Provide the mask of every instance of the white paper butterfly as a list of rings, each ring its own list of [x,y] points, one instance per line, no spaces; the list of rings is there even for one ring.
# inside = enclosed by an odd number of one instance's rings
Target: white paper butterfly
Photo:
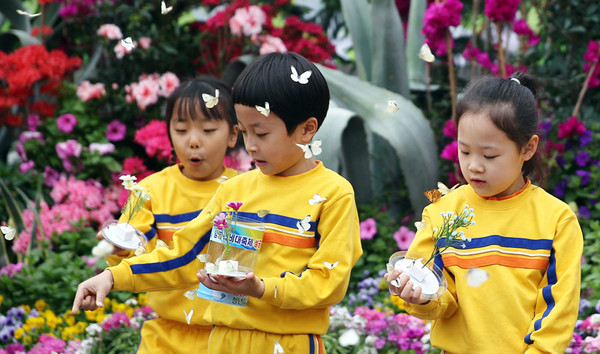
[[[323,201],[327,200],[327,197],[322,197],[317,193],[318,194],[314,194],[314,196],[310,199],[309,200],[309,204],[311,205],[315,205],[323,202]]]
[[[167,244],[163,241],[159,239],[158,239],[156,243],[155,249],[156,248],[169,248]]]
[[[274,354],[284,354],[284,351],[281,345],[277,340],[274,345]]]
[[[228,180],[229,178],[227,176],[224,175],[220,177],[216,180],[218,183],[222,183]]]
[[[0,231],[3,233],[6,240],[13,240],[16,234],[16,229],[12,228],[14,227],[6,226],[0,226]]]
[[[426,222],[418,221],[414,223],[415,227],[416,227],[417,231],[421,231],[425,228],[426,224]]]
[[[257,105],[255,105],[255,107],[260,113],[266,117],[268,117],[270,113],[270,106],[268,102],[265,102],[265,106],[264,107]]]
[[[20,10],[21,9],[16,9],[16,12],[20,15],[26,16],[31,18],[36,17],[41,15],[41,13],[42,12],[33,14],[26,11]]]
[[[161,1],[161,14],[163,15],[168,14],[171,10],[172,12],[173,6],[171,6],[167,7],[165,2],[163,1]]]
[[[198,254],[196,257],[200,262],[204,263],[206,262],[208,258],[208,254]]]
[[[203,99],[205,103],[207,108],[212,108],[216,105],[218,104],[219,90],[217,89],[215,89],[215,96],[213,96],[209,94],[203,93],[202,95],[202,99]]]
[[[303,72],[299,77],[297,70],[292,64],[291,69],[291,74],[290,76],[293,81],[302,84],[307,84],[310,77],[312,75],[312,71],[310,70]]]
[[[331,263],[324,261],[323,262],[328,269],[333,269],[339,264],[339,260],[334,263]]]
[[[399,109],[399,105],[398,104],[394,99],[390,98],[389,97],[387,106],[386,108],[387,112],[392,113],[398,110]]]
[[[304,157],[307,159],[320,154],[322,153],[321,143],[322,145],[322,143],[320,139],[318,139],[308,144],[295,144],[302,149],[304,153]]]
[[[120,42],[123,47],[125,47],[126,50],[129,51],[133,50],[135,46],[133,42],[131,37],[127,37],[127,38],[121,40]]]
[[[257,215],[261,218],[262,218],[269,214],[270,212],[270,210],[262,209],[257,211]]]
[[[433,62],[435,60],[435,56],[432,53],[430,47],[426,44],[428,43],[424,43],[420,49],[418,56],[423,60],[429,63]]]
[[[310,215],[305,216],[302,220],[297,222],[297,227],[300,233],[303,233],[309,230],[310,228],[310,222],[311,218]]]
[[[197,295],[198,290],[196,289],[192,289],[187,291],[183,294],[186,298],[187,298],[191,300],[195,299]]]
[[[489,278],[489,273],[484,270],[483,269],[474,267],[475,268],[470,268],[467,274],[467,284],[472,287],[478,287],[488,280]]]
[[[452,188],[448,188],[444,183],[440,182],[437,183],[438,189],[442,195],[445,195],[457,188],[460,185],[458,184],[454,185]]]
[[[185,315],[186,321],[189,325],[191,321],[191,319],[193,315],[194,310],[192,308],[188,314],[185,310],[185,308],[183,311]]]
[[[146,253],[146,251],[144,247],[142,246],[138,246],[135,251],[134,253],[137,257],[138,256],[142,254]]]

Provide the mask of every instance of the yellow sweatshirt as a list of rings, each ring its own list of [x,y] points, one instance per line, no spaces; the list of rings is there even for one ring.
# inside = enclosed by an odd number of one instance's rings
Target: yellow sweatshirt
[[[171,249],[174,243],[173,238],[176,231],[182,228],[190,221],[194,219],[213,196],[219,185],[216,180],[206,181],[196,181],[188,178],[183,175],[178,165],[172,165],[139,181],[139,185],[150,190],[150,200],[145,203],[143,207],[130,223],[144,233],[148,239],[145,251],[150,252],[156,248],[157,239],[164,241]],[[161,317],[186,323],[183,310],[188,311],[193,307],[196,314],[202,314],[209,301],[197,298],[193,300],[184,297],[183,293],[187,290],[197,288],[197,286],[189,285],[181,290],[171,290],[156,292],[148,292],[147,298],[148,305]],[[116,265],[126,258],[135,257],[133,251],[124,256],[113,255],[105,258],[110,267]],[[195,316],[190,323],[197,325],[209,325],[199,316]],[[239,173],[235,170],[226,168],[223,175],[231,178]]]
[[[583,242],[582,233],[576,217],[567,205],[538,187],[528,183],[523,190],[509,198],[496,200],[482,198],[468,185],[460,187],[424,209],[422,221],[426,222],[425,229],[417,234],[409,250],[429,257],[433,249],[432,228],[442,226],[442,212],[461,212],[467,204],[473,210],[475,224],[465,229],[465,236],[473,238],[464,248],[450,248],[434,261],[442,268],[448,282],[448,290],[438,299],[422,305],[404,303],[408,312],[419,318],[432,320],[431,345],[452,353],[563,353],[570,342],[578,313],[580,289],[580,270]],[[487,272],[489,279],[476,288],[468,285],[469,269],[475,267]]]
[[[260,170],[251,171],[221,184],[214,197],[199,216],[174,235],[174,248],[170,250],[162,248],[133,259],[126,259],[117,266],[110,268],[114,278],[114,290],[147,291],[198,283],[195,273],[203,266],[196,256],[202,251],[213,223],[212,217],[221,211],[228,210],[226,203],[230,201],[241,201],[240,216],[245,213],[257,215],[259,210],[269,210],[269,214],[264,217],[266,228],[254,273],[264,281],[265,292],[261,299],[250,297],[246,307],[238,307],[211,302],[203,316],[209,323],[240,329],[250,329],[281,334],[302,333],[325,334],[328,328],[329,320],[329,307],[341,301],[346,293],[351,269],[362,253],[359,232],[359,224],[353,190],[348,181],[319,163],[316,168],[299,175],[284,177],[264,175]],[[310,214],[310,229],[303,233],[299,232],[297,224]],[[315,194],[327,199],[319,203],[309,203],[311,199],[315,200]]]

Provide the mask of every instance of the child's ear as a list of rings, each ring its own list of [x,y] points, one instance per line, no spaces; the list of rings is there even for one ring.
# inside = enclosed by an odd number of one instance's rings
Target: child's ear
[[[539,136],[537,135],[533,135],[530,139],[526,146],[524,146],[522,150],[524,161],[527,161],[531,159],[534,155],[537,150],[537,149],[539,142]]]
[[[234,148],[236,145],[238,137],[239,130],[239,126],[236,124],[231,128],[230,135],[228,138],[228,140],[227,144],[229,148]]]
[[[304,144],[310,143],[313,137],[316,133],[318,129],[318,122],[316,118],[315,117],[311,117],[302,123],[298,126],[301,139]]]

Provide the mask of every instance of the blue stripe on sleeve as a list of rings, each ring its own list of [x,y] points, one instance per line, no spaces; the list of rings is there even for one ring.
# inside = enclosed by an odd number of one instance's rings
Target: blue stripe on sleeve
[[[542,290],[543,298],[547,305],[546,309],[543,314],[542,317],[535,321],[534,326],[534,331],[540,330],[542,325],[542,320],[547,317],[555,306],[555,301],[552,295],[552,286],[557,283],[556,265],[555,252],[553,248],[550,257],[549,264],[546,275],[547,273],[548,284]],[[527,344],[533,344],[531,337],[532,333],[529,333],[524,339]]]
[[[541,249],[552,250],[552,239],[534,239],[511,237],[496,235],[491,235],[489,236],[473,239],[469,242],[465,242],[466,249],[478,248],[493,245],[498,245],[503,247],[520,248],[535,250],[536,249]]]
[[[204,248],[210,238],[211,229],[205,235],[200,238],[190,251],[183,255],[163,262],[159,262],[142,264],[135,264],[131,265],[132,274],[138,274],[155,273],[169,271],[186,265],[193,261],[196,257]]]
[[[198,216],[202,210],[201,208],[200,210],[191,212],[173,215],[167,214],[154,214],[155,222],[158,223],[170,223],[175,224],[184,222],[188,222],[192,220]]]

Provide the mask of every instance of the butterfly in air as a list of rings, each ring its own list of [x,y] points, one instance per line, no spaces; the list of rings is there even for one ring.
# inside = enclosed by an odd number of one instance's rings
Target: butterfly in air
[[[322,150],[321,145],[321,141],[322,140],[318,139],[313,142],[308,144],[295,144],[302,149],[304,153],[304,157],[307,159],[317,155],[321,154]]]
[[[161,14],[164,15],[168,14],[173,8],[173,6],[171,6],[167,7],[165,2],[163,1],[161,1]]]
[[[467,284],[472,287],[478,287],[489,279],[489,273],[484,270],[480,268],[474,267],[475,268],[470,268],[467,274]]]
[[[268,117],[270,113],[270,106],[268,102],[265,102],[265,106],[264,107],[257,105],[255,105],[255,107],[260,113],[266,117]]]
[[[328,197],[321,197],[317,192],[310,200],[309,198],[309,203],[310,205],[314,205],[319,204],[328,199],[326,198]]]
[[[418,56],[423,60],[429,63],[433,62],[435,60],[435,56],[433,55],[429,46],[425,43],[424,43],[420,49]]]
[[[399,108],[398,104],[394,99],[390,98],[389,97],[387,106],[386,108],[387,112],[392,113],[398,110]]]
[[[312,74],[311,70],[306,71],[299,75],[295,67],[292,64],[291,69],[291,74],[290,76],[293,81],[302,84],[307,84],[309,79]]]
[[[284,352],[283,348],[279,342],[277,340],[274,345],[274,354],[284,354]]]
[[[21,9],[16,9],[17,14],[29,17],[31,18],[36,17],[41,15],[41,13],[42,12],[33,14],[26,11],[20,10]]]
[[[265,209],[257,211],[257,215],[261,218],[262,218],[269,214],[271,212],[268,210],[263,210]]]
[[[131,37],[127,37],[127,38],[121,40],[120,42],[123,47],[128,51],[131,51],[135,46],[133,42]]]
[[[311,218],[310,215],[308,215],[301,220],[297,222],[297,227],[299,232],[302,233],[303,233],[309,230],[310,228],[310,222]]]
[[[192,289],[187,291],[183,294],[186,298],[187,298],[191,300],[195,299],[197,295],[198,290],[196,289]]]
[[[213,96],[209,94],[205,93],[202,94],[202,99],[203,99],[205,103],[207,108],[212,108],[218,104],[219,90],[217,89],[215,89],[215,95]]]
[[[336,263],[331,263],[324,261],[323,262],[328,269],[334,269],[339,263],[339,261],[334,262]]]
[[[6,240],[13,240],[16,234],[16,229],[12,227],[8,226],[0,226],[0,230],[4,236]]]
[[[435,203],[438,200],[443,196],[441,192],[437,189],[432,189],[434,190],[429,190],[424,192],[425,195],[431,203]]]
[[[194,310],[192,308],[188,314],[185,310],[185,308],[183,311],[185,315],[186,321],[189,325],[191,321],[191,319],[193,315]]]

